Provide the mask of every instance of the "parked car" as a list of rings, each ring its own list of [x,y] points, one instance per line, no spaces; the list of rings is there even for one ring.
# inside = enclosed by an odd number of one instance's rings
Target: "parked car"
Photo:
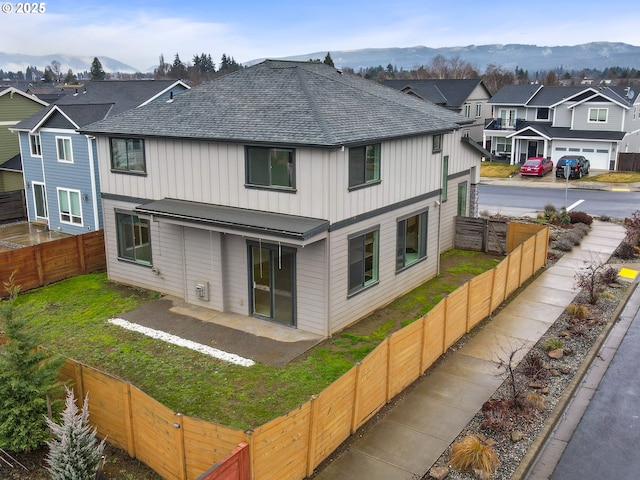
[[[550,159],[542,157],[530,157],[521,165],[520,170],[520,176],[537,176],[541,177],[550,172],[553,171],[553,163]]]
[[[582,178],[583,175],[588,175],[590,170],[590,161],[583,156],[577,155],[564,155],[558,161],[556,167],[556,178],[565,178],[564,168],[565,170],[565,165],[569,165],[569,178]]]

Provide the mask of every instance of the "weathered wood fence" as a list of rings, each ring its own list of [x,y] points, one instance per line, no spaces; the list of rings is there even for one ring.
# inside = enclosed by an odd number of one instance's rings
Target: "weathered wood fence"
[[[440,302],[425,316],[389,336],[364,359],[323,391],[296,409],[251,431],[243,431],[183,416],[168,409],[130,384],[70,360],[63,367],[61,377],[75,384],[76,398],[83,398],[88,391],[92,425],[96,426],[100,435],[142,461],[166,479],[196,479],[244,442],[248,445],[251,480],[296,480],[305,478],[346,439],[371,418],[389,401],[417,379],[456,341],[494,311],[510,295],[546,263],[549,234],[548,227],[539,226],[536,233],[511,251],[499,265],[463,285]]]
[[[22,221],[27,219],[26,203],[24,190],[14,190],[16,191],[0,192],[0,224],[4,223]]]
[[[640,171],[640,153],[618,153],[618,160],[616,169],[619,171]]]
[[[478,251],[502,255],[512,251],[527,239],[539,231],[541,227],[536,224],[513,222],[501,219],[495,219],[464,217],[456,217],[454,242],[456,248]]]
[[[20,248],[0,253],[0,278],[7,279],[14,271],[16,284],[20,286],[22,292],[81,274],[102,270],[106,268],[106,262],[103,231],[99,230],[58,240]],[[6,296],[7,292],[2,290],[0,296]]]

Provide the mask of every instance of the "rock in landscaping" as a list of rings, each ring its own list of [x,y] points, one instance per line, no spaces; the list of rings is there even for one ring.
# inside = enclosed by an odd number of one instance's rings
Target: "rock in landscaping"
[[[543,387],[543,385],[542,384],[538,382],[533,382],[533,381],[528,384],[529,388],[536,389],[542,389]]]
[[[560,372],[565,375],[569,375],[567,374],[571,373],[571,369],[570,368],[566,366],[562,366],[561,368],[560,366]]]
[[[569,356],[573,354],[574,352],[575,351],[571,348],[565,348],[563,351],[563,352],[565,356]]]
[[[544,395],[548,395],[550,390],[549,391],[549,387],[545,387],[540,390],[540,393]]]
[[[512,442],[516,443],[524,439],[524,435],[522,432],[518,431],[512,431],[511,434],[511,438]]]
[[[473,469],[473,473],[475,477],[479,480],[490,480],[489,476],[483,471],[479,469]]]
[[[548,352],[547,353],[548,356],[553,359],[559,359],[563,358],[564,354],[564,353],[563,349],[556,349]]]
[[[556,377],[560,376],[560,371],[559,371],[556,369],[552,369],[551,368],[550,373],[552,376]]]
[[[434,467],[429,470],[429,478],[432,478],[436,480],[442,480],[446,479],[449,474],[449,468],[445,467]]]

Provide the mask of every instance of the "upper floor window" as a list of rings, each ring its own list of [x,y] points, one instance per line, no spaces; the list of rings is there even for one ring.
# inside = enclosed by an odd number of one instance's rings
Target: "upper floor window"
[[[464,116],[468,118],[471,116],[471,105],[469,104],[465,104],[464,107]]]
[[[477,117],[481,117],[482,115],[482,104],[478,103],[476,105],[476,109],[475,116]]]
[[[536,111],[536,120],[549,120],[549,116],[550,112],[549,108],[538,107]]]
[[[58,188],[58,197],[60,220],[63,223],[68,223],[76,225],[82,225],[82,211],[80,199],[80,191],[60,188]]]
[[[503,128],[508,127],[514,127],[516,119],[516,109],[501,109],[500,114],[501,124]]]
[[[72,143],[70,137],[56,137],[57,158],[59,162],[73,163]]]
[[[396,271],[399,271],[415,263],[419,260],[426,257],[427,251],[427,211],[425,211],[399,220],[397,226],[397,243],[396,266]]]
[[[128,172],[135,173],[146,173],[144,139],[118,138],[110,138],[111,160],[111,167],[112,171]]]
[[[39,134],[29,134],[30,146],[30,152],[32,156],[42,156],[41,139]]]
[[[380,182],[381,147],[381,144],[374,144],[358,147],[353,147],[349,148],[349,188]]]
[[[150,238],[149,221],[132,214],[123,212],[116,212],[116,228],[118,251],[118,258],[146,265],[151,265],[151,247]]]
[[[379,254],[379,229],[376,227],[375,229],[350,236],[348,242],[348,260],[349,264],[348,277],[348,293],[352,294],[378,282]]]
[[[449,168],[449,156],[445,155],[442,160],[442,173],[441,196],[441,201],[443,202],[447,200],[448,192]]]
[[[295,149],[285,148],[253,147],[246,147],[246,183],[249,185],[293,190],[295,187]]]
[[[442,151],[442,134],[436,134],[438,135],[433,135],[433,142],[432,149],[433,153],[434,153]]]
[[[607,108],[589,108],[589,122],[600,122],[604,123],[607,122],[607,118],[608,110]]]

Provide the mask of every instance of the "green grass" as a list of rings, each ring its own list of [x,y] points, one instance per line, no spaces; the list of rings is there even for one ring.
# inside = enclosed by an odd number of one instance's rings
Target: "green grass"
[[[42,345],[53,351],[119,377],[130,382],[172,410],[191,416],[240,429],[254,428],[294,409],[325,388],[365,357],[390,334],[424,315],[444,297],[473,276],[495,266],[500,260],[477,252],[453,250],[441,256],[441,274],[342,332],[323,342],[298,359],[282,367],[257,364],[248,368],[227,363],[182,347],[169,344],[109,324],[107,320],[158,298],[154,293],[109,282],[104,274],[91,274],[76,277],[21,294],[16,301],[18,307],[31,318],[40,335]]]

